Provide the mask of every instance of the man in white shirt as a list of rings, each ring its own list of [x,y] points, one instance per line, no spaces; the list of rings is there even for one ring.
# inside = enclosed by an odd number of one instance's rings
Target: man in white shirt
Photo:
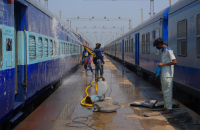
[[[173,83],[174,65],[178,64],[177,63],[176,59],[174,55],[173,50],[165,45],[162,39],[163,38],[159,38],[154,41],[154,45],[152,46],[156,46],[157,49],[162,49],[161,62],[157,63],[158,66],[162,66],[161,75],[161,84],[163,93],[164,103],[164,108],[160,110],[165,111],[161,113],[163,114],[167,114],[172,113],[172,95]]]

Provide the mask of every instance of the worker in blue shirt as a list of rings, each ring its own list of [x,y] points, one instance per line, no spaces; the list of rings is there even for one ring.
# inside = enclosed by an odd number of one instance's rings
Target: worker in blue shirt
[[[84,47],[84,50],[82,54],[82,61],[84,58],[84,63],[85,73],[87,70],[87,65],[89,67],[92,73],[92,75],[94,75],[93,68],[92,70],[91,63],[91,57],[90,59],[91,55]]]
[[[82,45],[87,48],[94,52],[95,53],[94,56],[93,61],[95,65],[95,78],[98,74],[97,65],[97,60],[100,59],[101,61],[101,66],[100,75],[102,78],[103,74],[103,66],[104,62],[103,55],[100,49],[101,44],[99,43],[97,43],[95,48],[93,49],[83,44]]]

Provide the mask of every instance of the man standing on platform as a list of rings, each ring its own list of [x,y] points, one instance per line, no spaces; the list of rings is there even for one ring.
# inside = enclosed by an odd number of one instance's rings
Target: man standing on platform
[[[174,55],[173,50],[165,45],[162,39],[163,38],[159,38],[154,41],[154,45],[152,46],[156,46],[157,49],[162,49],[161,62],[157,63],[158,66],[162,66],[161,73],[161,83],[163,95],[164,101],[164,108],[160,110],[165,111],[161,113],[163,114],[167,114],[172,113],[172,97],[173,83],[174,65],[178,64],[177,63],[176,59]]]

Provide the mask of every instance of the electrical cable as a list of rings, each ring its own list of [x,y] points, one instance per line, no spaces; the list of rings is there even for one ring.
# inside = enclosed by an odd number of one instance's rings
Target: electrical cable
[[[101,122],[101,119],[97,116],[99,116],[99,113],[94,113],[96,114],[89,115],[85,117],[77,117],[72,120],[72,123],[67,123],[66,126],[69,127],[74,127],[78,128],[86,126],[92,129],[96,130],[98,130],[92,127],[94,126],[100,122]],[[98,119],[96,120],[100,120],[99,121],[91,125],[89,125],[86,123],[85,122],[89,120],[89,117],[92,117]],[[79,119],[83,119],[85,120],[77,121],[77,120]],[[81,124],[85,126],[77,126]]]

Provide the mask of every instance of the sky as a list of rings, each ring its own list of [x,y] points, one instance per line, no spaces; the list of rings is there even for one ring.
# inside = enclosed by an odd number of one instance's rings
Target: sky
[[[141,17],[141,9],[143,9],[143,21],[145,21],[150,18],[150,0],[133,0],[125,1],[127,0],[115,1],[108,1],[76,0],[48,0],[48,9],[52,12],[58,16],[60,16],[60,11],[62,11],[61,16],[62,21],[66,22],[67,24],[67,19],[70,18],[93,18],[91,17],[98,18],[105,18],[103,17],[112,18],[117,18],[119,17],[124,18],[128,18],[132,20],[132,28],[136,27],[138,25],[142,22]],[[124,33],[128,32],[129,30],[129,22],[127,21],[72,21],[71,24],[72,29],[76,31],[76,27],[78,27],[78,33],[84,33],[84,37],[85,37],[94,44],[97,42],[102,42],[100,43],[105,44],[112,40],[116,38],[116,33],[121,32],[120,29],[80,29],[80,27],[95,27],[93,26],[100,27],[113,27],[113,26],[122,28],[124,25]],[[154,13],[158,13],[169,6],[170,4],[169,0],[154,0]],[[172,5],[178,1],[179,0],[171,0]],[[41,2],[44,6],[44,0],[41,0]],[[107,33],[103,34],[102,35],[102,31]],[[92,33],[97,31],[97,34]]]

